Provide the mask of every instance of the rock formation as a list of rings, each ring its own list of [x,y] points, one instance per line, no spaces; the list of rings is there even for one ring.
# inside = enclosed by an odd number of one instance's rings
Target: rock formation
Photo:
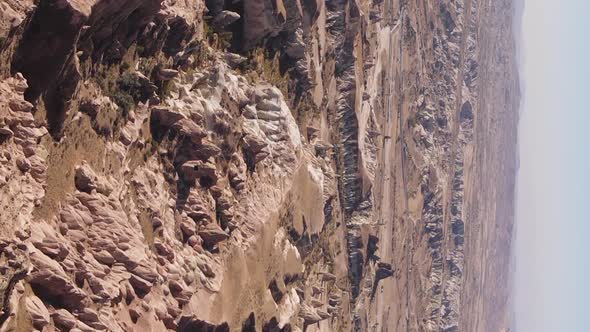
[[[500,330],[510,325],[507,270],[512,229],[517,111],[519,99],[512,24],[512,1],[453,0],[416,2],[399,1],[245,0],[240,1],[164,0],[6,0],[0,8],[0,331],[467,331]]]

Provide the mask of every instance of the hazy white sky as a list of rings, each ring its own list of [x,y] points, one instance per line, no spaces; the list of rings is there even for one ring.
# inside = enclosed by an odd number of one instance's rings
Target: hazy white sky
[[[590,95],[590,0],[525,0],[521,47],[524,57],[521,72],[524,84],[524,101],[520,124],[520,165],[518,185],[515,294],[517,332],[590,332],[590,325],[587,321],[590,316],[590,213],[590,146],[590,110],[588,106]]]

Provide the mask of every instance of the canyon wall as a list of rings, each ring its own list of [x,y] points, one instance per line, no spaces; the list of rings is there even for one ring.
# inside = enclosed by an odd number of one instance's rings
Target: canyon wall
[[[0,331],[507,331],[511,321],[508,281],[514,210],[514,187],[519,91],[514,40],[512,1],[452,0],[405,1],[401,0],[123,0],[6,0],[0,8]]]

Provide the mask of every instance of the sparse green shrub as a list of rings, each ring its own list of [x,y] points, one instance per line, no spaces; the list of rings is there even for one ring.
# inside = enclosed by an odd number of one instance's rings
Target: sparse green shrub
[[[158,148],[158,142],[155,140],[150,135],[148,143],[149,141],[150,150],[152,154],[156,152]]]
[[[159,96],[161,99],[165,99],[169,97],[170,97],[172,90],[173,86],[173,82],[171,81],[163,81],[162,84],[159,94]]]
[[[299,126],[303,127],[307,125],[308,121],[314,118],[314,116],[318,113],[315,105],[311,96],[307,92],[298,100],[291,101],[295,104],[292,108],[292,113],[297,122]]]
[[[267,53],[262,59],[262,75],[265,80],[278,88],[282,92],[284,96],[288,96],[289,73],[282,74],[279,67],[279,54],[271,55]]]
[[[135,107],[135,102],[131,95],[125,92],[121,91],[115,91],[109,95],[110,99],[117,104],[119,112],[123,117],[127,117],[131,109]]]
[[[409,128],[413,128],[417,126],[418,124],[418,119],[416,115],[417,114],[411,114],[408,119],[407,121],[408,125]]]
[[[229,31],[225,31],[227,32],[222,32],[218,34],[219,36],[219,42],[220,46],[222,49],[226,49],[230,48],[232,43],[233,33]]]
[[[131,67],[131,65],[127,62],[123,62],[120,67],[120,71],[123,72],[128,71]]]
[[[215,33],[212,28],[209,24],[207,20],[204,20],[203,25],[204,34],[206,39],[209,40],[213,37],[214,33]]]
[[[129,73],[123,73],[117,81],[117,85],[118,89],[125,92],[132,97],[135,102],[144,101],[148,99],[153,91],[150,91],[150,88],[146,85],[150,82],[143,80],[137,75]]]
[[[95,77],[97,82],[100,87],[102,91],[109,92],[109,93],[113,91],[116,87],[116,78],[118,73],[113,73],[113,71],[108,68],[104,68],[103,70],[99,71]]]
[[[136,54],[140,56],[140,57],[143,56],[145,51],[145,47],[140,45],[137,45],[136,48]]]

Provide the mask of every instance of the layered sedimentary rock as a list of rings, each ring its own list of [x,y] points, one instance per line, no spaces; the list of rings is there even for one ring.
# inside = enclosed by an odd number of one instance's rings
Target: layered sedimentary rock
[[[0,331],[363,331],[375,330],[464,331],[500,330],[509,326],[507,266],[510,250],[518,95],[510,0],[489,3],[473,0],[411,2],[395,1],[247,0],[243,1],[91,0],[43,0],[36,2],[8,1],[0,5],[0,263]]]

